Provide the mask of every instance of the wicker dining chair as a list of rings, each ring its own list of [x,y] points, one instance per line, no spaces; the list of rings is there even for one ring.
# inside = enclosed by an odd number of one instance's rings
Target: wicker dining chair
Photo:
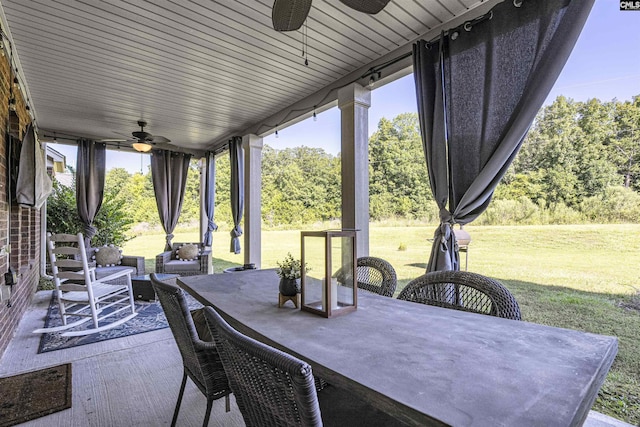
[[[198,388],[207,397],[207,407],[203,426],[208,426],[213,401],[223,397],[226,397],[226,410],[230,410],[229,396],[231,392],[224,369],[214,342],[203,341],[199,336],[183,292],[180,288],[175,285],[159,281],[154,272],[150,277],[152,285],[161,304],[183,360],[183,377],[171,425],[175,427],[188,376]],[[203,329],[207,329],[205,324]]]
[[[357,281],[357,285],[359,289],[389,297],[393,297],[397,284],[397,278],[396,273],[391,264],[383,259],[375,257],[361,257],[357,259],[357,267],[356,271]],[[343,284],[349,281],[345,275],[345,271],[341,268],[334,274],[339,283]]]
[[[307,363],[286,353],[264,344],[242,334],[233,328],[211,307],[205,307],[206,320],[219,352],[239,409],[247,426],[336,426],[359,425],[371,427],[387,427],[404,426],[404,424],[353,395],[333,386],[327,386],[321,393],[317,393],[311,366]]]
[[[498,281],[478,274],[464,271],[440,271],[425,274],[409,282],[399,295],[398,299],[458,310],[478,313],[516,320],[521,320],[521,315],[518,303],[512,294]]]
[[[393,267],[390,263],[383,259],[375,257],[361,257],[357,259],[357,278],[358,288],[389,297],[393,297],[397,284],[397,278],[396,273]]]

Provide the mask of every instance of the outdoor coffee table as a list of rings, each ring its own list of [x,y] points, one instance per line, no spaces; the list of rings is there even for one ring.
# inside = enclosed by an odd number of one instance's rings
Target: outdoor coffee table
[[[151,284],[150,274],[145,275],[135,276],[131,278],[134,296],[135,300],[156,301],[156,295],[154,290]],[[179,277],[179,275],[173,274],[156,273],[156,277],[161,281],[165,281]]]

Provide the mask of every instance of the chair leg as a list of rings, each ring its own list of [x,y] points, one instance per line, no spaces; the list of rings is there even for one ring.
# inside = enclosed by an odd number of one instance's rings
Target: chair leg
[[[55,292],[57,292],[56,296],[58,301],[59,308],[59,312],[62,318],[62,321],[63,325],[67,325],[67,319],[66,308],[64,303],[62,300],[62,292],[58,291]]]
[[[98,312],[99,314],[98,307],[95,301],[89,301],[93,321],[95,328],[99,328]]]
[[[129,300],[129,305],[130,303],[132,313],[135,313],[135,306],[134,295],[132,287],[131,276],[127,274],[126,279],[126,280],[128,288]]]
[[[183,377],[181,386],[173,417],[171,425],[171,427],[175,427],[178,415],[186,384],[187,378],[187,374],[185,370],[183,373]]]
[[[227,413],[230,412],[230,394],[227,394],[225,397],[225,409]]]
[[[212,408],[213,400],[212,398],[208,398],[207,401],[207,405],[206,414],[203,423],[203,427],[207,427],[209,422],[210,415]]]

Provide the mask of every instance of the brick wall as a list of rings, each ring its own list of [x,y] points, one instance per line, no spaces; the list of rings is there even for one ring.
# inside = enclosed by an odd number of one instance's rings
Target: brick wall
[[[9,131],[13,132],[20,141],[30,120],[19,88],[13,90],[16,101],[16,111],[18,120],[10,121],[9,100],[13,76],[11,75],[7,57],[0,58],[0,130],[0,200],[0,250],[10,243],[11,249],[10,255],[0,255],[0,286],[5,287],[4,274],[10,266],[17,272],[18,278],[11,297],[11,307],[7,307],[7,299],[0,302],[0,356],[4,353],[24,312],[28,307],[39,281],[41,236],[40,221],[41,214],[40,210],[16,206],[15,203],[10,206],[7,195],[9,184],[7,177],[7,166]],[[15,125],[10,127],[10,122]]]

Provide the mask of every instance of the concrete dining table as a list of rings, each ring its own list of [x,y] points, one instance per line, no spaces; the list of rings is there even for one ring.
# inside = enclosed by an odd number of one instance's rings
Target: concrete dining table
[[[333,318],[326,318],[296,309],[291,304],[278,308],[278,276],[274,270],[254,270],[233,273],[183,277],[177,280],[178,285],[202,303],[213,307],[234,327],[246,335],[307,361],[312,367],[315,375],[358,396],[409,425],[494,426],[579,426],[584,422],[617,352],[617,338],[436,307],[384,297],[362,291],[358,293],[358,308],[353,312]]]

